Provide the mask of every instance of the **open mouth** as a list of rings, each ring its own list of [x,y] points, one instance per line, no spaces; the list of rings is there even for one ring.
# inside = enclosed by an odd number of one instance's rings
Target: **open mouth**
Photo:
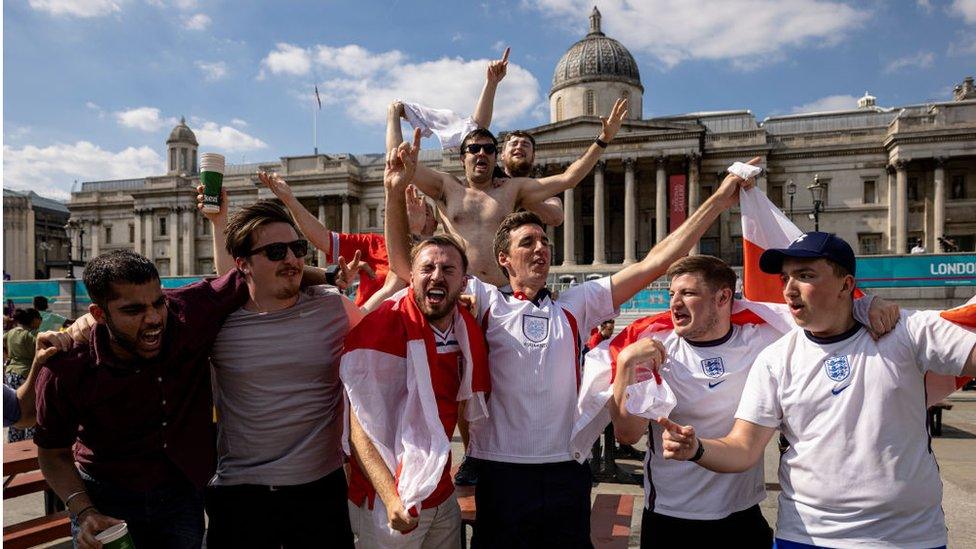
[[[141,344],[145,347],[152,349],[160,346],[163,331],[161,327],[156,329],[148,330],[141,333],[139,337]]]
[[[690,321],[690,315],[686,313],[676,312],[672,311],[672,315],[673,321],[677,324],[684,324]]]
[[[296,269],[289,268],[278,271],[278,276],[289,277],[293,277],[301,273]]]
[[[791,302],[790,304],[789,302],[789,308],[792,314],[797,314],[801,312],[805,307],[803,304],[799,303],[795,303]]]
[[[440,288],[433,288],[428,290],[425,296],[426,300],[429,304],[436,305],[443,303],[446,299],[447,294],[445,290]]]

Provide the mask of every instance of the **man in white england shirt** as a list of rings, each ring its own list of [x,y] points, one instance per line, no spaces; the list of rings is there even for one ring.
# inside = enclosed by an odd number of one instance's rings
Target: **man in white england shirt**
[[[785,249],[765,251],[759,263],[763,271],[782,276],[784,297],[798,326],[760,354],[746,383],[732,430],[722,438],[700,440],[692,426],[681,426],[663,418],[658,421],[667,428],[663,435],[664,458],[694,461],[715,472],[743,472],[762,459],[764,447],[778,428],[790,444],[780,460],[779,479],[782,487],[776,533],[777,547],[943,547],[947,544],[941,481],[926,429],[924,372],[970,376],[976,373],[976,335],[941,318],[937,312],[903,311],[893,333],[875,342],[852,316],[855,262],[851,246],[833,234],[814,232],[802,236]]]
[[[651,250],[643,260],[611,276],[581,284],[563,292],[554,301],[546,286],[551,261],[549,241],[540,219],[532,212],[515,212],[505,217],[494,237],[493,254],[509,283],[501,289],[471,277],[467,292],[475,295],[477,316],[485,332],[492,389],[487,420],[471,425],[468,454],[483,460],[476,495],[478,522],[473,547],[590,547],[590,471],[585,463],[591,441],[575,446],[572,439],[580,377],[579,354],[589,330],[619,312],[619,306],[664,273],[668,266],[688,251],[721,212],[737,202],[739,189],[753,184],[730,174],[715,192],[681,226]],[[409,274],[403,189],[387,188],[386,233],[391,267],[401,278]],[[413,171],[419,149],[419,134],[415,133],[413,146],[405,142],[388,160],[405,170]]]
[[[609,344],[613,351],[619,350],[611,411],[617,438],[623,443],[634,444],[647,432],[649,449],[645,458],[645,505],[641,526],[641,548],[667,547],[682,543],[682,536],[690,528],[698,532],[695,541],[704,545],[723,544],[732,539],[748,547],[771,547],[773,534],[758,505],[765,497],[764,470],[762,461],[737,474],[717,474],[688,463],[663,459],[660,441],[662,427],[648,420],[628,412],[626,405],[626,387],[634,383],[636,365],[658,359],[662,349],[667,357],[659,372],[674,394],[677,403],[669,418],[678,423],[695,425],[701,436],[721,436],[729,431],[751,367],[758,354],[793,326],[786,304],[735,302],[736,273],[720,258],[701,255],[682,258],[669,267],[667,275],[670,280],[670,312],[637,320]],[[898,306],[870,298],[857,301],[856,316],[883,332],[897,322]],[[592,360],[603,360],[610,353],[597,353]]]

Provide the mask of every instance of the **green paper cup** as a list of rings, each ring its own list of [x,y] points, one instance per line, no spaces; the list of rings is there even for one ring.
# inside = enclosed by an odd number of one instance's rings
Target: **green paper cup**
[[[128,532],[126,523],[122,522],[111,527],[103,531],[96,535],[96,539],[102,543],[104,549],[136,549],[131,537]]]
[[[216,153],[202,153],[200,161],[200,177],[204,188],[203,207],[203,211],[213,213],[219,212],[220,208],[220,199],[225,162],[224,156]]]

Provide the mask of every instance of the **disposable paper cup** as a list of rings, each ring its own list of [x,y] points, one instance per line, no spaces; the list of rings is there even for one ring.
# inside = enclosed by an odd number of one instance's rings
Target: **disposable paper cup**
[[[200,166],[201,170],[200,177],[204,188],[203,207],[203,211],[214,213],[220,211],[220,199],[225,162],[224,156],[216,153],[202,153],[200,161]]]
[[[96,535],[96,540],[102,542],[104,549],[135,549],[135,546],[129,533],[128,532],[126,523],[122,522],[111,527],[103,531]]]

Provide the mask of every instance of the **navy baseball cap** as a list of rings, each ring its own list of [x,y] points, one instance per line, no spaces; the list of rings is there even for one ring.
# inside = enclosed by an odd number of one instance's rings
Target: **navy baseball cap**
[[[821,258],[833,261],[855,275],[856,263],[854,252],[848,243],[834,234],[823,232],[808,232],[793,241],[787,249],[768,249],[761,255],[759,263],[760,268],[763,272],[771,274],[780,274],[784,259],[788,257],[795,258]]]

